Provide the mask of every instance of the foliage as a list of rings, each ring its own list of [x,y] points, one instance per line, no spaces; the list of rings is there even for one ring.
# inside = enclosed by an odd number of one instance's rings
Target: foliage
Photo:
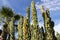
[[[20,15],[16,14],[18,15],[14,15],[15,20],[19,20],[20,19]]]
[[[0,11],[1,12],[0,15],[2,15],[4,17],[13,17],[14,13],[13,13],[12,9],[11,9],[8,7],[3,6]]]

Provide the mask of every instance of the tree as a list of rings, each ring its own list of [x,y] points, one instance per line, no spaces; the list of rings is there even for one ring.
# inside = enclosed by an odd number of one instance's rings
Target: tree
[[[12,18],[14,14],[12,10],[13,9],[11,9],[8,7],[3,6],[0,11],[0,14],[2,18],[6,19],[6,21],[4,23],[8,25],[11,19],[11,16]],[[4,28],[8,30],[8,34],[9,32],[9,27],[7,26]]]
[[[11,9],[7,7],[5,7],[3,6],[0,12],[1,12],[0,15],[5,18],[6,18],[6,23],[8,24],[11,18],[11,16],[12,18],[14,14],[12,10],[13,9]]]

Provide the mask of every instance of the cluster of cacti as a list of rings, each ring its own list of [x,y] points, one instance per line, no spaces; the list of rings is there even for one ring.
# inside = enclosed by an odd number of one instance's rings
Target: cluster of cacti
[[[44,25],[46,33],[45,31],[45,33],[46,37],[45,35],[46,39],[47,40],[57,40],[55,38],[54,31],[53,26],[54,28],[54,23],[55,22],[51,21],[49,10],[47,9],[45,13],[44,10],[43,6],[41,6],[42,15],[44,20]]]
[[[20,19],[18,20],[18,26],[17,29],[18,29],[18,40],[56,40],[56,37],[55,36],[53,27],[54,27],[54,22],[53,21],[51,21],[51,17],[50,17],[50,14],[48,9],[46,9],[46,12],[44,11],[44,7],[43,6],[41,6],[41,12],[42,12],[43,20],[44,20],[44,27],[45,27],[45,30],[43,29],[43,27],[42,27],[41,28],[39,27],[39,23],[38,22],[37,12],[34,1],[31,2],[31,9],[32,9],[32,25],[30,24],[30,21],[31,19],[30,19],[30,7],[27,8],[26,12],[27,12],[26,17],[23,17],[21,14],[20,16],[17,15],[17,16],[15,16],[17,19]],[[7,26],[6,29],[4,28],[4,29],[2,33],[3,35],[2,34],[3,38],[7,38],[5,37],[5,34],[7,34],[8,31],[8,34],[9,36],[8,36],[8,40],[15,40],[15,27],[14,27],[14,21],[15,21],[14,15],[12,18],[7,21],[7,25],[4,25],[4,27]],[[21,18],[17,18],[17,16]],[[6,30],[7,30],[7,33]],[[3,39],[6,40],[6,39]],[[44,32],[44,31],[46,31]],[[7,30],[8,29],[8,30]],[[5,31],[4,31],[5,30]]]

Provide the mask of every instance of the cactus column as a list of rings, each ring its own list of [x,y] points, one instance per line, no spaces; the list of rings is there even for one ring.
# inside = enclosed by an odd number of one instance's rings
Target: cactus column
[[[38,40],[42,40],[42,35],[43,37],[42,32],[40,26],[38,29]]]
[[[44,10],[43,6],[41,6],[41,9],[44,20],[44,24],[46,31],[45,29],[46,33],[46,40],[54,40],[54,32],[53,28],[54,26],[54,22],[52,22],[50,16],[48,8],[45,13]]]
[[[37,12],[36,10],[34,1],[33,0],[31,4],[32,8],[32,22],[33,28],[31,38],[31,40],[38,40],[38,29],[39,25],[38,24]]]
[[[23,29],[23,40],[28,40],[29,39],[28,36],[28,29],[27,22],[26,18],[24,18]]]
[[[31,36],[30,33],[30,8],[28,6],[27,10],[27,14],[25,20],[24,18],[23,30],[23,40],[30,40],[31,39],[30,36]]]
[[[55,36],[54,27],[54,23],[51,19],[49,9],[47,7],[46,12],[46,14],[48,18],[47,24],[48,22],[47,26],[48,24],[48,29],[46,28],[48,32],[48,33],[46,34],[50,35],[51,40],[57,40]],[[49,29],[49,27],[50,27],[50,28]],[[51,34],[49,34],[49,33],[50,33]],[[48,36],[47,35],[47,37],[48,37]]]
[[[10,23],[9,21],[10,33],[10,40],[15,40],[14,35],[14,25],[13,27],[14,23],[14,17],[12,17]]]
[[[28,33],[28,40],[31,40],[31,36],[30,33],[31,35],[30,28],[30,7],[27,7],[27,14],[26,15],[27,21]]]
[[[20,16],[20,19],[18,25],[18,40],[23,40],[23,16]]]

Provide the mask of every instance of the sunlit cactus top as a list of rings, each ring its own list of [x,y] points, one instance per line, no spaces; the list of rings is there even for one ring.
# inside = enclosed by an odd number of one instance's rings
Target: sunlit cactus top
[[[26,16],[27,19],[30,19],[30,7],[27,7],[26,10],[27,13]]]
[[[44,8],[41,4],[40,6],[41,11],[43,14],[44,10]]]
[[[49,8],[47,8],[46,11],[47,16],[49,17],[50,15]]]

